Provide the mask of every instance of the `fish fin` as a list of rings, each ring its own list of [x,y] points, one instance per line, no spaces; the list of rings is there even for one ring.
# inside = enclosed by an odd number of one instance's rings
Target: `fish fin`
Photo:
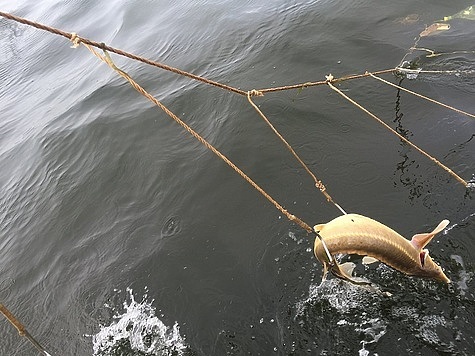
[[[352,279],[352,272],[355,266],[353,263],[349,262],[340,265],[336,263],[331,266],[331,272],[336,276],[343,279],[350,280]]]
[[[355,267],[355,264],[351,262],[347,262],[340,265],[336,264],[334,264],[331,268],[332,273],[339,278],[358,285],[369,285],[372,283],[362,278],[354,277],[352,275],[352,273]]]
[[[431,232],[429,233],[423,233],[417,234],[412,237],[411,242],[415,248],[419,251],[423,249],[431,240],[436,234],[444,230],[447,225],[449,224],[449,220],[445,219]]]
[[[346,262],[339,265],[340,271],[347,277],[352,278],[352,273],[356,266],[355,263],[350,262]]]
[[[370,264],[374,263],[379,262],[379,260],[373,257],[368,256],[364,256],[362,260],[363,264]]]
[[[319,225],[315,225],[313,229],[314,229],[315,232],[319,232],[320,231],[324,228],[325,224],[317,224]]]

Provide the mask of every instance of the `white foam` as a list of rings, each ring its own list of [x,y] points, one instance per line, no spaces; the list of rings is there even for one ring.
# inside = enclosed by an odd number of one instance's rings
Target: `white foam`
[[[159,356],[172,355],[182,355],[187,348],[184,339],[180,334],[178,325],[176,322],[172,328],[167,327],[155,314],[155,309],[152,305],[152,301],[143,300],[140,302],[136,302],[131,289],[127,289],[129,298],[126,299],[123,304],[124,310],[122,314],[115,315],[112,323],[107,326],[102,326],[99,332],[93,336],[93,346],[94,356],[116,354],[113,350],[121,350],[129,348],[131,352],[140,352],[146,355],[155,355]]]
[[[302,244],[305,240],[304,238],[299,238],[301,239],[297,238],[297,237],[294,232],[290,231],[289,230],[288,235],[292,240],[298,244]]]
[[[336,322],[336,327],[344,328],[345,332],[349,332],[353,331],[360,338],[361,349],[358,351],[360,356],[367,356],[371,353],[366,349],[367,345],[377,343],[387,330],[387,321],[381,318],[379,304],[381,300],[381,295],[372,290],[336,279],[331,279],[321,283],[320,285],[311,285],[308,298],[296,304],[297,311],[297,315],[304,315],[307,311],[307,306],[323,300],[327,301],[337,314],[341,316],[340,320]]]
[[[358,351],[360,356],[365,356],[369,355],[369,351],[365,348],[367,344],[377,343],[382,336],[386,333],[386,329],[387,323],[382,320],[383,319],[377,318],[372,318],[361,324],[360,328],[356,328],[355,331],[360,332],[364,334],[365,339],[361,341],[362,348]]]
[[[438,329],[441,328],[450,330],[454,330],[454,326],[452,322],[447,320],[443,315],[432,314],[426,315],[420,315],[417,308],[406,306],[393,306],[392,311],[393,315],[402,318],[404,322],[411,326],[414,334],[417,338],[430,345],[443,345],[448,350],[455,350],[456,348],[452,341],[445,342],[438,333]]]
[[[320,300],[325,300],[336,310],[342,314],[354,309],[359,309],[363,305],[367,304],[369,300],[377,299],[377,296],[374,292],[374,290],[370,290],[364,287],[345,282],[338,279],[331,279],[322,282],[320,285],[310,285],[309,292],[309,297],[304,301],[297,304],[297,308],[301,314],[306,303],[311,303]]]
[[[468,284],[471,280],[474,274],[474,273],[466,270],[464,262],[461,256],[453,254],[450,257],[460,265],[462,269],[459,273],[459,277],[457,281],[454,282],[457,287],[461,296],[465,296],[466,293],[469,289]]]
[[[463,223],[464,223],[470,219],[471,218],[475,216],[475,213],[471,213],[466,217],[461,220],[460,223],[455,223],[447,227],[443,232],[444,235],[448,233],[449,231]]]

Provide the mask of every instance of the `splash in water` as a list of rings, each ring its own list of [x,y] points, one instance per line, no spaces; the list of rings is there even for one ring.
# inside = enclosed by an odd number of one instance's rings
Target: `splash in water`
[[[321,343],[319,352],[324,355],[330,350],[342,354],[355,354],[361,356],[367,356],[371,354],[367,347],[374,348],[382,336],[386,334],[388,324],[381,312],[381,305],[386,297],[379,293],[336,279],[330,279],[318,285],[311,285],[308,298],[296,304],[296,319],[304,328],[306,324],[315,330],[311,324],[312,318],[317,323],[332,331],[332,336],[330,342]],[[317,332],[316,340],[323,340]],[[319,304],[323,313],[319,315]]]
[[[101,326],[101,330],[93,336],[93,346],[94,356],[113,355],[167,356],[172,355],[176,356],[183,355],[188,349],[183,338],[180,334],[177,323],[171,328],[167,327],[155,314],[155,309],[152,305],[153,301],[146,301],[146,294],[141,302],[137,302],[134,297],[131,289],[127,289],[129,298],[123,303],[124,312],[114,315],[114,321],[108,326]]]

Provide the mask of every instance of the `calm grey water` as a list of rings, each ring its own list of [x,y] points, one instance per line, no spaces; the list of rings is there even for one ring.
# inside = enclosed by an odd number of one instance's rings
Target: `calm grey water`
[[[410,278],[384,266],[356,270],[393,295],[389,298],[334,279],[320,285],[321,266],[312,254],[312,242],[304,231],[290,222],[238,175],[82,47],[75,49],[63,38],[1,18],[0,23],[0,302],[9,308],[51,355],[331,355],[450,354],[471,355],[475,353],[474,237],[475,217],[474,190],[468,190],[422,155],[414,151],[326,86],[269,94],[255,100],[345,210],[376,218],[409,238],[415,233],[429,231],[445,217],[451,221],[449,228],[428,246],[434,259],[443,266],[453,283],[450,287],[435,282]],[[320,80],[330,73],[338,76],[398,66],[425,26],[472,5],[467,1],[225,1],[22,1],[0,1],[0,10],[63,29],[245,90]],[[238,165],[292,213],[311,224],[327,222],[340,214],[312,185],[312,181],[242,96],[115,56],[116,63]],[[468,181],[475,178],[475,120],[427,102],[368,78],[340,84],[340,88]],[[417,45],[440,52],[468,51],[427,58],[424,50],[405,56],[416,68],[465,71],[455,75],[419,75],[415,80],[403,79],[402,86],[474,113],[475,21],[453,19],[450,30],[422,39]],[[5,319],[0,318],[0,355],[36,355],[36,351]],[[398,84],[401,79],[386,74],[385,78]]]

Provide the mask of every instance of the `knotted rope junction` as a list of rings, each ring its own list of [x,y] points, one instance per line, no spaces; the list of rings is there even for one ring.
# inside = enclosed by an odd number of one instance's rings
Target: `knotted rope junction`
[[[79,36],[75,33],[70,33],[1,11],[0,16],[24,24],[64,37],[73,42],[72,48],[75,48],[82,44],[124,78],[142,95],[159,107],[169,116],[206,147],[214,153],[227,164],[258,191],[291,221],[297,224],[309,233],[315,234],[322,242],[330,262],[334,261],[321,237],[305,222],[289,212],[223,154],[178,117],[137,83],[126,73],[117,67],[112,61],[108,52],[113,53],[187,77],[246,97],[249,103],[277,136],[310,176],[321,193],[325,196],[326,200],[334,205],[341,213],[346,214],[345,210],[338,204],[334,200],[328,192],[325,186],[308,167],[291,146],[273,125],[266,116],[253,101],[251,97],[259,97],[272,92],[295,89],[300,89],[315,86],[326,85],[357,107],[362,110],[395,135],[432,161],[451,175],[459,182],[468,187],[468,183],[449,168],[398,133],[382,120],[349,97],[337,88],[333,84],[348,80],[370,77],[424,99],[475,119],[475,115],[439,102],[382,79],[376,75],[391,73],[404,73],[410,71],[400,66],[393,68],[338,78],[334,78],[330,73],[325,80],[257,90],[244,91],[164,64]],[[43,355],[50,356],[40,344],[28,333],[24,327],[3,304],[0,304],[0,311],[18,331],[20,335],[26,337]],[[104,57],[97,53],[92,47],[98,48],[103,51]]]

